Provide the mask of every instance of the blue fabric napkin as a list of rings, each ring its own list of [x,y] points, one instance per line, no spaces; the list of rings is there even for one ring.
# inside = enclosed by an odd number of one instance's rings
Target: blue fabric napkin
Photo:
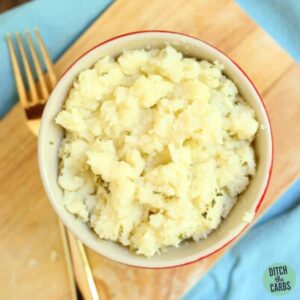
[[[184,296],[184,300],[197,300],[201,299],[218,300],[251,300],[255,299],[260,300],[274,299],[275,298],[264,289],[262,278],[264,270],[273,263],[280,262],[286,263],[292,267],[300,280],[300,257],[298,253],[300,246],[300,236],[299,232],[300,220],[300,181],[297,181],[240,241],[217,263],[215,267]],[[21,31],[25,28],[31,29],[35,27],[39,28],[53,60],[57,59],[89,24],[110,4],[113,0],[36,0],[0,15],[0,59],[1,63],[0,78],[1,89],[0,108],[0,117],[4,116],[17,100],[17,96],[5,39],[5,33]],[[237,2],[291,54],[296,60],[300,61],[300,0],[239,0]],[[291,294],[281,298],[295,300],[300,298],[300,283],[298,282]]]
[[[55,61],[76,39],[90,24],[95,18],[99,16],[104,9],[109,6],[112,0],[47,0],[35,0],[4,13],[0,14],[0,60],[1,64],[0,77],[1,94],[0,101],[0,118],[4,116],[16,102],[18,98],[12,71],[5,37],[7,32],[14,33],[18,31],[23,32],[25,28],[30,30],[38,27],[52,59]]]

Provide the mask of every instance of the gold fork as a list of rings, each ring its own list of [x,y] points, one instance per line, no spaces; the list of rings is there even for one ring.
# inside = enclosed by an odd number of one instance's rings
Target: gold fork
[[[35,32],[37,40],[44,63],[48,72],[48,78],[45,77],[42,70],[42,65],[30,34],[27,30],[25,33],[26,39],[38,79],[38,83],[36,85],[31,68],[25,49],[21,35],[16,32],[16,40],[20,52],[29,89],[29,93],[27,95],[24,82],[14,47],[11,35],[7,33],[7,41],[17,88],[21,104],[24,109],[27,121],[27,124],[34,135],[37,136],[38,134],[41,116],[50,92],[55,86],[57,79],[53,69],[53,65],[45,45],[37,28]],[[80,289],[76,281],[76,271],[75,266],[84,273],[78,275],[81,279],[83,275],[86,283],[81,283],[81,289],[86,299],[98,300],[99,298],[91,270],[83,244],[70,233],[59,219],[59,225],[63,246],[72,300],[83,299]]]

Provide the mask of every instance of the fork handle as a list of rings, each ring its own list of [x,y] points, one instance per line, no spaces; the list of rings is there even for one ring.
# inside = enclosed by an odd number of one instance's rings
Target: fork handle
[[[76,283],[75,276],[74,266],[72,262],[72,258],[69,240],[68,237],[67,229],[66,228],[60,219],[58,219],[60,232],[61,237],[63,246],[64,253],[68,279],[70,291],[71,293],[71,300],[81,300],[85,299],[81,296],[80,290]]]
[[[84,246],[81,241],[76,238],[70,231],[67,231],[68,238],[69,240],[72,257],[74,272],[76,279],[76,281],[85,300],[100,300],[99,296],[93,276]]]

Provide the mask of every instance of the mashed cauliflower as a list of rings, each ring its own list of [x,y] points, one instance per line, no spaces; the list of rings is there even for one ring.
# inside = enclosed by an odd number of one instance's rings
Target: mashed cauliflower
[[[163,49],[125,51],[119,58],[103,57],[91,68],[81,72],[73,85],[62,109],[54,120],[66,130],[59,151],[60,163],[59,184],[63,190],[63,200],[67,210],[88,224],[100,238],[118,242],[139,254],[151,257],[167,246],[178,246],[183,239],[199,240],[204,238],[225,219],[240,195],[246,188],[256,166],[252,143],[258,127],[254,111],[241,97],[235,84],[224,75],[222,65],[185,57],[172,47],[168,46]]]

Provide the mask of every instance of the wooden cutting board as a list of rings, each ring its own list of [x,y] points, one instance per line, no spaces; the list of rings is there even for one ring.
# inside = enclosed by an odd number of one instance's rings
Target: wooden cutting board
[[[300,91],[299,86],[300,68],[288,55],[231,0],[151,0],[119,0],[112,5],[78,40],[56,63],[56,72],[60,76],[70,64],[86,50],[105,39],[130,31],[150,29],[161,29],[178,31],[193,35],[209,42],[218,47],[239,63],[251,77],[262,94],[269,113],[274,133],[275,147],[275,158],[273,174],[269,189],[259,213],[260,216],[299,175],[300,165],[299,153],[300,145]],[[36,141],[25,125],[25,120],[20,106],[16,105],[0,124],[0,185],[1,189],[0,198],[0,299],[69,299],[64,261],[56,217],[47,200],[40,181],[36,153]],[[104,258],[88,249],[88,254],[102,299],[134,300],[139,299],[178,299],[197,281],[208,271],[211,266],[235,243],[231,243],[227,248],[202,261],[188,266],[167,270],[142,270],[118,264]]]

